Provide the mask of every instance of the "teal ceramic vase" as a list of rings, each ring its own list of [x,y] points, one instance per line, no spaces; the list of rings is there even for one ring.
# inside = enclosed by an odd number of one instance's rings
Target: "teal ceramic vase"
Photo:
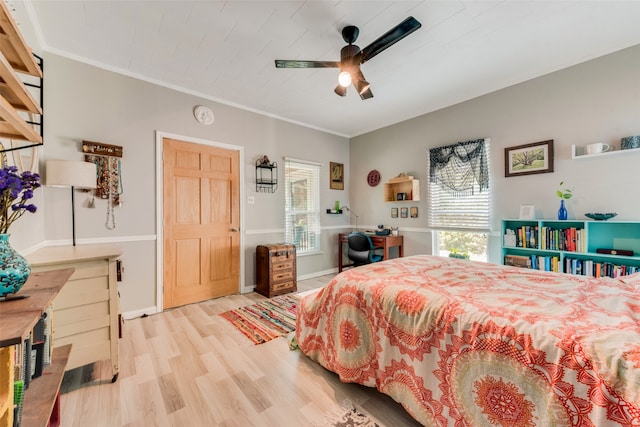
[[[560,207],[558,213],[558,219],[561,220],[566,220],[568,215],[567,209],[566,209],[565,205],[564,200],[559,201],[561,202]]]
[[[31,272],[31,267],[27,260],[23,257],[10,245],[9,240],[10,234],[0,234],[0,297],[4,297],[8,295],[13,294],[19,291],[27,280]]]

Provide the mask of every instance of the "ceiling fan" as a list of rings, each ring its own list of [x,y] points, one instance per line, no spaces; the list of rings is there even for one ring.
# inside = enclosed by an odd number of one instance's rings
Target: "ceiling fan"
[[[365,79],[360,66],[421,27],[421,23],[413,17],[409,17],[372,42],[362,50],[356,45],[352,44],[358,39],[359,29],[355,26],[345,26],[342,31],[342,38],[349,44],[340,50],[340,61],[318,61],[296,60],[275,60],[275,68],[340,68],[340,73],[338,79],[339,83],[334,91],[340,96],[345,96],[347,88],[352,82],[362,100],[373,98],[369,83]]]

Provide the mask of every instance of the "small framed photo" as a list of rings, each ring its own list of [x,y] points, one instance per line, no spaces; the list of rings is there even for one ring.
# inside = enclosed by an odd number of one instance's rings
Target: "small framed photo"
[[[548,140],[529,144],[511,147],[506,147],[504,152],[505,156],[505,177],[535,174],[554,172],[554,161],[553,140]]]
[[[410,217],[413,218],[417,218],[418,216],[418,207],[411,207],[410,210]]]
[[[391,218],[398,218],[398,208],[396,207],[392,207],[391,210]]]
[[[535,206],[533,205],[521,205],[520,208],[519,219],[528,220],[534,220],[535,218]]]
[[[400,208],[400,214],[401,218],[407,218],[408,216],[408,209],[407,207],[404,207]]]
[[[344,190],[344,166],[342,163],[330,162],[330,189]]]

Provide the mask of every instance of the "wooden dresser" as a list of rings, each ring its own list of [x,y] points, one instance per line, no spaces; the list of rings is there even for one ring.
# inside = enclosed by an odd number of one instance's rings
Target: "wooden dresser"
[[[110,360],[112,371],[112,382],[116,382],[119,371],[119,338],[120,332],[119,303],[116,273],[116,262],[122,251],[118,245],[96,244],[94,245],[60,246],[43,248],[26,257],[31,264],[33,271],[72,268],[76,269],[65,287],[53,301],[53,307],[55,320],[53,334],[56,344],[60,345],[69,343],[73,344],[73,350],[66,369],[72,369],[102,360]]]
[[[286,293],[297,291],[296,266],[296,249],[294,245],[286,244],[271,244],[269,245],[259,245],[256,249],[256,292],[257,292],[269,298]]]

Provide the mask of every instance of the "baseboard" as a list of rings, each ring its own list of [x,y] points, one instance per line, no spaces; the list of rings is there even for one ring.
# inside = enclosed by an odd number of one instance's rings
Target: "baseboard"
[[[337,274],[338,270],[337,266],[336,268],[332,268],[327,270],[321,271],[316,272],[304,275],[300,275],[296,277],[298,281],[310,279],[330,274]]]
[[[149,315],[157,314],[156,307],[154,306],[122,313],[122,317],[126,320],[128,320]]]

